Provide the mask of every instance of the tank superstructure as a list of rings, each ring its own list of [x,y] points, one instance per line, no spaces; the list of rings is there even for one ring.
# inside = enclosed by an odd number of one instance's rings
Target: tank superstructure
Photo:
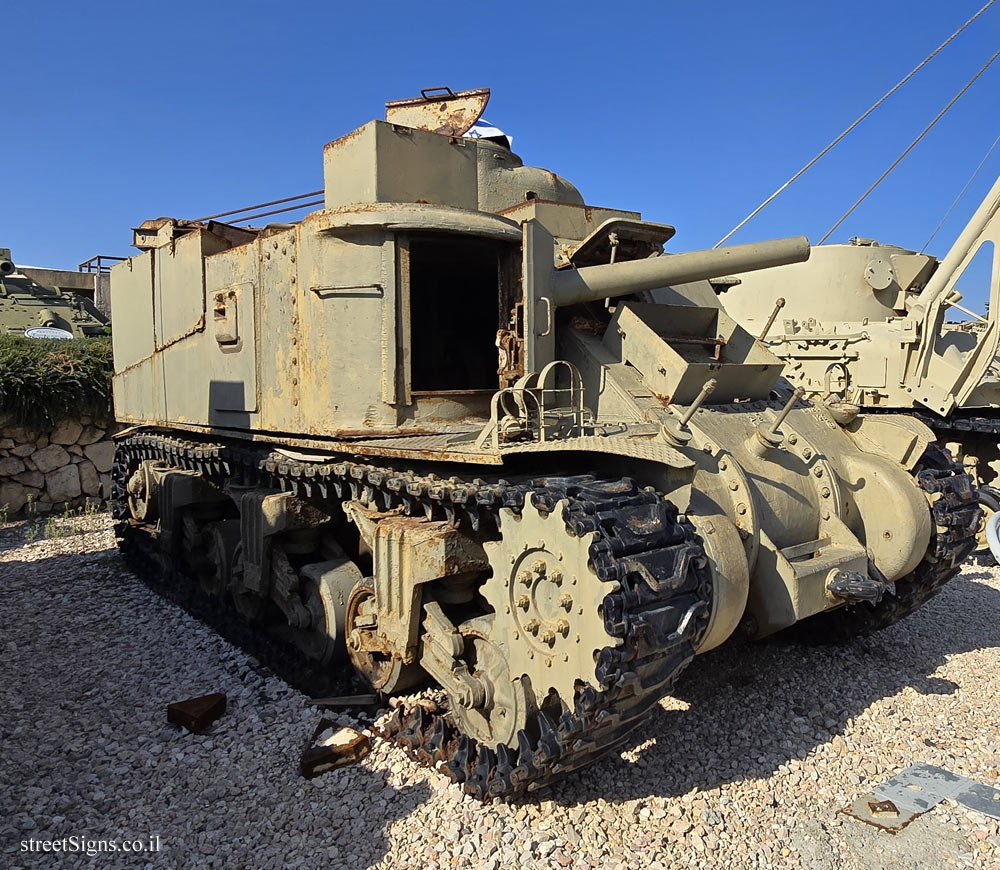
[[[752,332],[759,334],[779,298],[783,303],[763,342],[786,363],[786,379],[805,388],[807,394],[836,402],[844,414],[859,410],[912,412],[930,426],[942,443],[961,461],[980,490],[983,507],[992,512],[1000,508],[1000,363],[996,357],[1000,335],[1000,261],[995,248],[1000,239],[1000,183],[999,178],[944,259],[867,239],[813,248],[808,262],[740,275],[718,285],[727,310]],[[982,315],[966,311],[957,285],[971,263],[990,253],[988,310]],[[948,322],[954,316],[973,318],[962,324]]]
[[[170,583],[229,598],[244,618],[292,637],[315,669],[334,669],[343,654],[374,687],[389,694],[430,679],[448,694],[447,710],[402,706],[387,730],[424,760],[440,761],[472,794],[504,796],[546,784],[620,744],[697,653],[716,647],[737,631],[760,638],[811,618],[816,635],[849,635],[886,626],[915,608],[954,574],[979,520],[968,478],[935,447],[930,429],[909,417],[859,415],[849,425],[779,382],[782,363],[726,314],[706,279],[806,259],[810,248],[804,237],[671,255],[661,253],[674,228],[641,220],[639,213],[589,206],[569,181],[524,163],[503,145],[461,137],[485,104],[482,90],[406,101],[407,126],[374,120],[324,148],[325,207],[294,224],[252,230],[174,220],[151,221],[134,231],[140,254],[112,269],[112,316],[137,328],[114,333],[116,417],[136,425],[119,437],[114,474],[116,528],[124,550],[141,571],[165,565]]]
[[[109,322],[88,299],[40,284],[19,270],[11,258],[11,249],[0,248],[0,333],[42,338],[78,338],[104,335]]]

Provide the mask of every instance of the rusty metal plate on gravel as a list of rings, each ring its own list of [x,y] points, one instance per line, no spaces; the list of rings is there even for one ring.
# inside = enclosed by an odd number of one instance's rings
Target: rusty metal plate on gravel
[[[929,764],[917,764],[903,770],[875,789],[873,793],[857,800],[842,812],[896,834],[915,818],[931,809],[942,800],[951,799],[972,810],[1000,820],[1000,790],[984,785]]]

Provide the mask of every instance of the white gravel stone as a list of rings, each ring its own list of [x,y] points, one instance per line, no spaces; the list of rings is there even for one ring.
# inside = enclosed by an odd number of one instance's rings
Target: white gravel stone
[[[1000,569],[970,565],[919,613],[875,637],[839,647],[811,648],[774,643],[724,647],[694,661],[675,691],[619,751],[550,789],[511,803],[478,803],[436,772],[413,764],[400,750],[377,741],[362,763],[305,782],[296,771],[299,753],[321,715],[304,697],[177,608],[160,600],[123,570],[105,516],[83,520],[85,533],[25,544],[22,524],[0,529],[0,643],[5,667],[0,685],[0,841],[12,845],[6,865],[22,861],[15,844],[27,838],[160,836],[163,851],[145,866],[449,868],[808,868],[812,870],[930,867],[1000,868],[1000,823],[947,801],[893,836],[841,814],[842,808],[900,769],[922,760],[996,787],[1000,765],[997,712],[1000,707]],[[228,693],[228,712],[204,735],[192,735],[166,724],[166,704],[215,690]],[[60,867],[111,866],[106,856],[61,855]],[[369,723],[338,712],[337,722],[364,730]]]

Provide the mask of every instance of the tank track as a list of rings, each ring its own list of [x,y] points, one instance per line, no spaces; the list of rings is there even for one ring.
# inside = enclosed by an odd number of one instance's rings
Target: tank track
[[[940,435],[947,435],[953,433],[967,433],[1000,436],[1000,413],[995,416],[977,416],[958,413],[946,417],[942,417],[914,410],[904,412],[916,418]]]
[[[165,565],[150,536],[130,523],[124,483],[129,458],[150,459],[168,457],[159,455],[152,444],[137,445],[130,443],[123,449],[119,444],[112,469],[111,513],[118,547],[127,566],[145,585],[162,598],[179,606],[235,646],[239,648],[296,688],[312,696],[345,693],[355,684],[348,675],[320,669],[291,642],[267,632],[256,631],[237,611],[228,597],[211,596],[202,591],[197,581],[177,560]],[[179,459],[182,454],[179,445],[173,444],[172,458]],[[194,470],[199,461],[188,458],[188,470]]]
[[[468,524],[473,531],[491,527],[503,507],[519,512],[529,497],[539,510],[551,511],[564,501],[563,518],[570,535],[597,534],[590,548],[591,568],[609,590],[604,600],[605,628],[623,644],[603,649],[596,661],[594,687],[579,689],[571,703],[537,712],[517,736],[517,748],[483,746],[457,731],[445,706],[399,705],[380,734],[405,748],[415,760],[437,766],[476,797],[509,797],[545,786],[617,747],[672,685],[691,659],[710,615],[711,582],[704,553],[691,524],[654,490],[638,488],[630,479],[598,480],[590,475],[542,478],[519,482],[448,479],[354,461],[303,462],[253,447],[183,440],[160,434],[136,434],[118,443],[113,476],[113,513],[116,535],[128,565],[157,591],[180,604],[305,692],[324,691],[323,674],[292,646],[252,630],[233,609],[202,593],[195,582],[173,583],[160,576],[151,539],[130,521],[125,486],[130,468],[145,459],[158,459],[175,467],[198,472],[217,483],[229,478],[242,485],[263,484],[317,500],[357,499],[385,510],[401,506],[407,514]]]
[[[793,628],[795,636],[813,643],[839,643],[884,629],[914,612],[940,591],[943,586],[958,573],[961,564],[975,547],[980,517],[976,491],[961,465],[954,462],[946,451],[935,444],[930,444],[921,458],[914,475],[920,488],[930,496],[933,527],[931,544],[925,556],[910,575],[894,583],[892,593],[886,595],[876,604],[861,602],[818,614],[803,621]]]

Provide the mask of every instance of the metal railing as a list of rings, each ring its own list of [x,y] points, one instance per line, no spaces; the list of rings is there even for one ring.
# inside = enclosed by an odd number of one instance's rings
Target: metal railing
[[[78,272],[93,274],[108,274],[112,265],[128,258],[106,255],[96,255],[83,262],[78,265]]]

